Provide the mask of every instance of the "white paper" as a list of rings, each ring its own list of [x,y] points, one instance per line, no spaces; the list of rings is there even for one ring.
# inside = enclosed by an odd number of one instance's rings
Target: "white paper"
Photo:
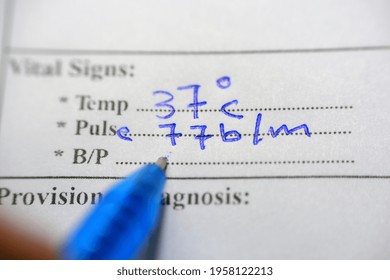
[[[169,158],[162,225],[157,257],[165,259],[319,259],[371,259],[390,258],[390,214],[388,181],[390,161],[389,134],[390,45],[389,2],[384,1],[55,1],[19,1],[8,3],[6,14],[10,24],[5,26],[8,37],[5,50],[0,136],[0,211],[59,246],[91,205],[117,179],[162,156]],[[204,140],[204,148],[196,137],[201,130],[190,126],[207,126],[205,134],[213,137]],[[172,145],[168,127],[158,126],[176,124],[175,132],[183,134]],[[121,139],[116,131],[123,126],[130,130],[132,141]],[[222,134],[234,130],[241,134],[241,140],[229,142],[236,134],[223,138]],[[198,85],[198,101],[194,101],[194,88],[178,89],[190,85]],[[170,93],[174,98],[168,105],[154,105],[168,99]]]

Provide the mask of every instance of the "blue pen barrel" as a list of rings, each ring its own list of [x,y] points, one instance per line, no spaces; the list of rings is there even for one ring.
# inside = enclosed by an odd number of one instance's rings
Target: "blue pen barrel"
[[[113,187],[109,192],[105,194],[101,202],[93,209],[86,219],[78,228],[66,243],[62,251],[62,258],[67,259],[135,259],[141,247],[145,242],[157,224],[160,210],[161,195],[165,181],[165,175],[159,166],[152,164],[143,167]]]

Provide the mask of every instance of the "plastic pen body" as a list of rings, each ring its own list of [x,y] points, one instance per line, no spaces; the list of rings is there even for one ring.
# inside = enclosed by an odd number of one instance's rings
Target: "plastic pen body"
[[[160,165],[154,164],[150,164],[143,167],[128,177],[117,184],[105,195],[100,203],[95,207],[87,218],[65,244],[62,254],[62,258],[67,259],[135,259],[141,247],[148,238],[158,222],[162,190],[165,182],[165,177],[164,170],[166,165],[166,161],[161,164],[161,159],[159,159]]]

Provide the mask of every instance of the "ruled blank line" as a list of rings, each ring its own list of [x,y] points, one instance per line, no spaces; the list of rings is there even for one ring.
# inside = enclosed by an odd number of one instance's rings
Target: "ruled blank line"
[[[390,179],[390,175],[277,175],[273,176],[267,175],[250,175],[248,176],[214,176],[180,177],[176,177],[168,176],[166,180],[297,180],[320,179],[346,179],[379,180],[381,179],[388,180]],[[0,176],[0,179],[5,180],[116,180],[123,179],[126,177],[120,176]]]
[[[5,51],[10,54],[51,55],[117,55],[162,56],[173,56],[177,55],[184,56],[215,55],[251,55],[274,54],[303,54],[318,53],[351,52],[374,51],[390,51],[390,45],[378,45],[374,46],[335,47],[321,48],[322,47],[314,48],[284,49],[269,49],[247,50],[167,50],[120,50],[76,49],[33,48],[23,47],[6,47]]]
[[[356,162],[353,160],[299,160],[287,161],[282,161],[222,161],[200,162],[168,162],[168,165],[174,165],[178,166],[189,165],[200,165],[198,166],[205,165],[292,165],[297,164],[301,165],[308,164],[306,165],[315,164],[353,164]],[[142,165],[151,164],[155,162],[147,162],[125,161],[118,161],[114,163],[117,165]]]
[[[231,109],[226,109],[227,112],[238,112],[259,111],[293,111],[306,110],[304,111],[311,110],[336,110],[349,109],[353,109],[353,106],[312,106],[308,107],[277,107],[253,108]],[[139,112],[172,112],[172,111],[180,113],[183,112],[195,112],[193,111],[202,112],[222,112],[222,110],[220,109],[200,109],[196,110],[190,109],[176,109],[172,110],[168,109],[162,109],[142,108],[137,108],[136,111]]]
[[[168,134],[150,133],[130,133],[125,135],[125,136],[132,137],[169,137]],[[345,135],[352,134],[352,131],[322,131],[318,132],[310,132],[310,135]],[[299,136],[306,135],[305,133],[299,132],[296,132],[288,134],[284,133],[279,133],[278,136]],[[182,134],[183,137],[194,137],[199,136],[199,134]],[[252,133],[241,133],[241,136],[249,136],[251,137],[255,135]],[[256,136],[271,136],[271,134],[269,133],[260,133]],[[206,134],[212,136],[219,137],[222,135],[220,134]],[[232,132],[231,136],[235,137],[239,135],[237,135],[233,133]]]

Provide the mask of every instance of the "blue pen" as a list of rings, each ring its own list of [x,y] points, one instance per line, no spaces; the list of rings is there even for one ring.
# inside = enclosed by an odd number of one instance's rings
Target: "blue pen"
[[[125,179],[114,186],[95,207],[86,219],[66,242],[61,253],[62,259],[136,259],[142,246],[149,237],[158,222],[162,190],[166,179],[165,175],[165,171],[167,164],[166,158],[159,158],[155,164],[150,164],[143,167]]]

